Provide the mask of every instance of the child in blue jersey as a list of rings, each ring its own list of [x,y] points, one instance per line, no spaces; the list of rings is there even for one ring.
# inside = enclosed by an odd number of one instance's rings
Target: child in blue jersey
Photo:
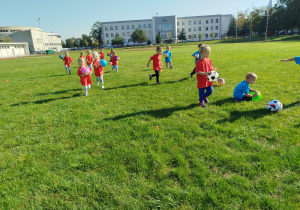
[[[295,61],[295,63],[300,65],[300,56],[298,56],[293,58],[287,59],[282,59],[281,62],[294,61]]]
[[[201,48],[202,44],[198,44],[198,48],[199,50],[197,51],[193,54],[192,55],[195,59],[195,66],[197,63],[198,59],[202,58],[201,57],[200,52],[199,53],[200,49],[200,46]],[[191,79],[195,73],[196,66],[191,73],[190,71],[190,73]]]
[[[246,76],[246,80],[243,81],[238,84],[235,88],[233,93],[234,99],[238,102],[247,101],[251,101],[252,99],[252,97],[256,97],[258,95],[258,91],[255,90],[250,88],[249,85],[250,84],[254,84],[257,78],[257,75],[251,72],[249,72]],[[249,93],[251,92],[255,92],[255,94],[251,95]]]
[[[166,51],[162,54],[165,56],[166,68],[168,68],[168,64],[170,64],[170,68],[173,68],[172,64],[171,57],[173,57],[171,51],[170,50],[170,46],[167,46]]]

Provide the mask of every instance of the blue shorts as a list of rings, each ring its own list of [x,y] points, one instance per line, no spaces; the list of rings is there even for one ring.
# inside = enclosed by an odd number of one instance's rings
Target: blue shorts
[[[300,65],[300,56],[298,56],[294,58],[295,62],[297,62],[295,63]]]

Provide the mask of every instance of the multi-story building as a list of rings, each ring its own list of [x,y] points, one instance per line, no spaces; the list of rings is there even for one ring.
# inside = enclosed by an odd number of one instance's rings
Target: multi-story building
[[[171,39],[176,42],[178,41],[178,37],[182,29],[185,31],[188,41],[195,41],[199,40],[197,35],[200,33],[203,35],[202,40],[221,39],[223,35],[227,30],[232,17],[232,15],[217,15],[202,16],[180,17],[175,16],[177,15],[169,16],[165,16],[153,17],[152,19],[138,20],[121,21],[107,22],[102,22],[102,35],[105,47],[111,47],[111,42],[115,37],[118,33],[125,41],[124,45],[131,45],[135,44],[131,40],[131,35],[136,28],[142,29],[152,43],[155,44],[156,40],[156,36],[159,32],[163,42]],[[213,36],[210,35],[213,33]]]

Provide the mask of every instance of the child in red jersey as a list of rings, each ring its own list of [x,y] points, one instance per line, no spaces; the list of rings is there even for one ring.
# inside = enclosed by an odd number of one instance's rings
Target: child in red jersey
[[[120,60],[120,59],[116,54],[114,50],[112,50],[111,53],[112,57],[111,55],[112,69],[113,71],[115,68],[117,73],[118,71],[118,60]]]
[[[100,59],[104,59],[104,54],[103,49],[102,47],[99,53]]]
[[[88,89],[92,88],[91,87],[92,82],[90,76],[90,74],[82,74],[81,72],[81,68],[84,67],[85,67],[85,62],[84,58],[78,58],[78,76],[80,76],[80,81],[83,86],[84,90],[84,93],[86,97],[88,94]]]
[[[209,103],[208,98],[208,96],[212,94],[213,90],[213,82],[208,81],[207,76],[210,71],[214,71],[218,68],[214,68],[210,59],[208,58],[210,54],[211,50],[211,48],[207,45],[203,44],[200,48],[200,52],[201,58],[197,61],[195,73],[197,73],[197,87],[199,90],[199,101],[200,101],[199,105],[203,107],[206,107],[204,103]]]
[[[80,54],[80,58],[84,58],[85,60],[84,53],[82,51]]]
[[[96,84],[99,85],[99,81],[101,82],[101,86],[103,90],[104,88],[104,83],[103,76],[104,70],[103,72],[103,67],[100,63],[99,54],[95,52],[94,55],[94,61],[93,63],[94,69],[96,80]]]
[[[74,65],[73,59],[70,57],[68,52],[65,52],[65,56],[62,60],[64,61],[65,69],[66,67],[66,71],[67,75],[69,73],[71,76],[71,61]]]
[[[156,50],[156,54],[155,54],[151,57],[150,58],[147,64],[147,66],[148,68],[151,61],[152,59],[153,61],[153,69],[155,72],[155,74],[149,75],[149,80],[151,81],[153,77],[156,77],[156,80],[157,84],[160,84],[159,79],[159,74],[162,69],[162,65],[163,65],[161,62],[162,47],[157,47]]]
[[[88,49],[86,58],[87,66],[92,70],[91,74],[93,71],[93,63],[92,65],[93,59],[93,55],[91,55],[91,51],[89,50]]]

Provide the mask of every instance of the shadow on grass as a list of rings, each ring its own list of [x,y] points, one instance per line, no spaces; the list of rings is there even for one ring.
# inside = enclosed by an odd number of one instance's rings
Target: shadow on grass
[[[34,104],[41,104],[50,102],[58,100],[67,99],[75,97],[79,97],[83,95],[84,94],[82,94],[78,93],[74,94],[71,96],[57,98],[49,99],[39,100],[31,102],[23,102],[9,105],[12,106],[17,106],[31,104],[31,103]]]
[[[65,90],[53,92],[44,93],[36,94],[42,96],[43,95],[58,94],[62,94],[74,91],[76,91],[83,90],[78,88],[76,89]]]
[[[29,79],[38,79],[47,78],[58,77],[67,76],[70,74],[63,74],[61,75],[51,75],[43,77],[34,77]]]
[[[213,102],[211,103],[216,105],[218,106],[221,106],[227,103],[237,103],[233,97],[228,97],[230,98],[227,98]]]
[[[145,115],[152,116],[156,118],[164,118],[168,117],[174,113],[175,111],[179,111],[191,109],[198,106],[198,104],[190,104],[192,105],[181,107],[177,107],[167,108],[156,110],[143,111],[139,112],[122,115],[119,115],[115,117],[110,118],[106,118],[103,120],[118,120],[122,119],[136,116],[141,115]]]
[[[288,109],[297,105],[300,106],[300,102],[298,101],[295,102],[290,104],[285,105],[287,104],[283,104],[283,109],[286,109],[284,108]]]
[[[126,88],[130,87],[143,86],[148,86],[148,83],[147,82],[143,82],[143,83],[128,85],[118,86],[119,87],[106,88],[103,90],[110,90],[115,89]]]
[[[264,117],[264,116],[272,114],[272,113],[268,111],[264,108],[261,108],[261,109],[246,111],[234,111],[230,112],[230,117],[225,119],[219,120],[218,119],[217,123],[233,122],[237,120],[238,120],[243,117],[246,118],[250,118],[254,120]]]

